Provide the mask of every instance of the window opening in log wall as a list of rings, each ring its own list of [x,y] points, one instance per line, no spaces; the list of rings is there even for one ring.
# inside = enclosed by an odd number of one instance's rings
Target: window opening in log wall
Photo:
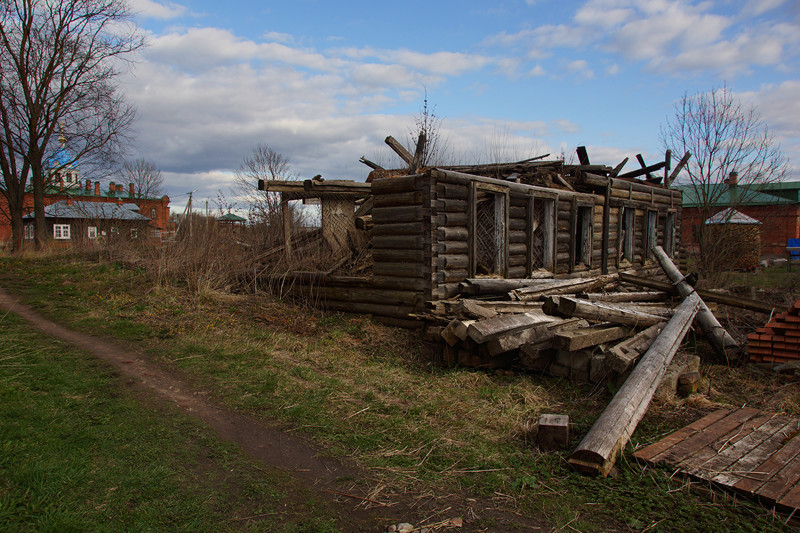
[[[671,211],[666,214],[664,233],[664,250],[670,257],[674,256],[675,240],[675,212]]]
[[[635,224],[635,210],[632,208],[623,208],[621,228],[621,260],[633,261]]]
[[[652,258],[652,250],[655,246],[657,242],[656,238],[657,234],[656,232],[657,222],[657,212],[653,210],[647,210],[646,217],[645,248],[644,255],[646,259]]]
[[[552,270],[553,266],[554,244],[553,234],[555,210],[555,201],[551,199],[539,198],[533,198],[533,218],[532,222],[533,232],[532,270],[543,269]]]
[[[574,254],[574,266],[579,266],[583,265],[591,267],[592,216],[592,207],[588,206],[577,206],[576,228],[574,228],[573,241],[575,247]]]
[[[478,189],[475,192],[475,275],[504,275],[505,269],[506,241],[505,236],[506,204],[506,195]]]

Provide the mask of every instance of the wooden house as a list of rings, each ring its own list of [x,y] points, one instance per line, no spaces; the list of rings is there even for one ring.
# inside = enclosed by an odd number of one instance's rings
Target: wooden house
[[[673,257],[678,252],[681,216],[681,193],[667,186],[679,169],[669,175],[669,160],[619,176],[622,163],[615,168],[590,164],[584,150],[579,166],[537,159],[507,164],[426,168],[417,167],[410,158],[408,170],[385,170],[375,166],[367,182],[308,180],[303,182],[265,181],[258,184],[262,190],[280,193],[285,215],[283,253],[291,257],[297,234],[290,228],[289,201],[321,202],[321,246],[332,253],[331,266],[345,265],[348,257],[371,252],[371,272],[345,275],[332,268],[322,272],[292,272],[281,275],[282,282],[291,277],[296,292],[311,295],[330,309],[372,314],[390,324],[412,327],[421,325],[414,317],[427,311],[437,301],[457,297],[465,280],[482,277],[513,279],[591,276],[652,265],[651,249],[658,243]],[[652,174],[663,169],[664,178]]]

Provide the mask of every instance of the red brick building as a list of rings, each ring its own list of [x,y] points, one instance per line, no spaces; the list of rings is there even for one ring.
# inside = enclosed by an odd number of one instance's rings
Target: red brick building
[[[138,206],[140,214],[150,219],[148,226],[148,238],[160,238],[165,231],[169,231],[169,223],[170,211],[169,206],[170,198],[165,195],[159,198],[139,197],[135,190],[134,184],[124,185],[112,182],[103,187],[99,181],[92,182],[88,180],[83,181],[71,176],[60,177],[57,182],[46,188],[45,193],[45,207],[63,200],[69,200],[85,202],[100,202],[120,205],[132,203]],[[0,194],[0,247],[9,246],[12,236],[8,205],[5,197]],[[33,213],[33,192],[26,194],[23,215]]]
[[[702,196],[715,199],[709,217],[731,207],[744,214],[760,222],[761,246],[761,257],[785,257],[788,239],[800,238],[800,181],[792,181],[769,184],[742,186],[735,182],[704,186],[703,191],[693,186],[677,187],[683,192],[682,211],[682,244],[689,250],[698,246],[697,229],[702,220],[700,207],[705,203],[698,199]]]

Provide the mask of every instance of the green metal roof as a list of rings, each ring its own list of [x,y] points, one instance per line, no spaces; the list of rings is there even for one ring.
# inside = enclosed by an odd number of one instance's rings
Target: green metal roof
[[[713,185],[697,186],[687,185],[674,187],[682,192],[682,204],[683,208],[699,207],[706,204],[710,204],[719,207],[724,207],[752,205],[790,205],[799,202],[790,198],[785,197],[769,190],[763,185],[737,186],[730,187],[726,184],[711,184]],[[786,191],[790,190],[787,185]]]

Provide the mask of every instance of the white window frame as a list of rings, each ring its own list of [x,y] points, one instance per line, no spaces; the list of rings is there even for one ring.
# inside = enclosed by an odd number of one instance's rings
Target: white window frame
[[[27,240],[33,240],[35,235],[35,225],[32,223],[24,226],[24,239]]]
[[[54,239],[59,240],[71,240],[70,224],[53,224],[53,233]]]
[[[87,237],[90,239],[96,239],[98,235],[98,230],[96,226],[89,226],[87,229]]]

